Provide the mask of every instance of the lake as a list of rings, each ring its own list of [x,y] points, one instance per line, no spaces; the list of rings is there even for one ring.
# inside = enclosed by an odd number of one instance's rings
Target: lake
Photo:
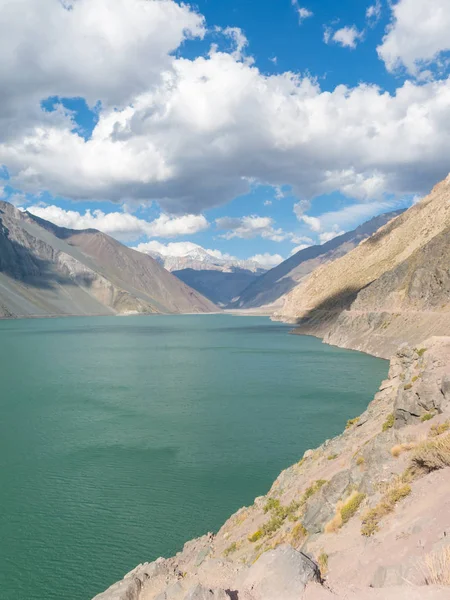
[[[0,321],[0,469],[0,575],[2,600],[88,600],[140,563],[173,554],[189,539],[217,529],[234,511],[266,493],[281,470],[300,459],[304,451],[341,432],[347,420],[362,412],[387,374],[388,362],[359,353],[330,347],[313,338],[289,335],[290,327],[265,318],[224,315],[115,317]]]

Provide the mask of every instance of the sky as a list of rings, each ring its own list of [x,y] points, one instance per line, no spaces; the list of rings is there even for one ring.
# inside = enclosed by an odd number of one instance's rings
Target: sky
[[[198,0],[195,4],[155,0],[0,0],[0,198],[57,224],[77,229],[96,228],[133,247],[180,256],[196,244],[222,257],[251,258],[270,268],[307,245],[323,243],[381,213],[412,205],[450,172],[450,0],[259,0]]]

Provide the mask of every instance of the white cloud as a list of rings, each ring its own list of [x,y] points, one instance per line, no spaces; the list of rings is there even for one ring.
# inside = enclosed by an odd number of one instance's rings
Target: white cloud
[[[272,205],[272,201],[268,200],[267,199],[264,203],[264,206],[270,206]]]
[[[426,66],[435,61],[439,61],[441,54],[450,50],[450,9],[449,0],[401,0],[391,5],[392,15],[392,22],[382,43],[377,49],[380,57],[385,63],[388,70],[393,71],[403,66],[410,74],[417,76],[421,74]],[[446,64],[440,64],[445,68]]]
[[[312,231],[317,233],[317,232],[321,231],[322,227],[322,225],[320,219],[316,217],[306,215],[302,215],[300,218]]]
[[[304,22],[303,21],[314,16],[314,13],[310,10],[304,7],[300,7],[298,0],[291,0],[292,5],[294,8],[298,16],[299,23],[300,25]]]
[[[325,28],[324,37],[325,43],[329,43],[332,41],[344,47],[355,49],[358,42],[362,40],[365,32],[360,31],[354,26],[350,27],[346,26],[337,30],[333,33],[329,28]]]
[[[269,217],[262,217],[254,215],[236,218],[230,217],[223,217],[216,219],[216,225],[219,230],[228,230],[226,234],[219,236],[225,239],[239,238],[248,239],[259,237],[277,242],[281,242],[290,236],[281,229],[275,229],[273,226],[274,220]]]
[[[62,227],[79,230],[84,229],[97,229],[112,236],[124,241],[131,241],[143,236],[152,237],[172,238],[184,235],[190,235],[206,229],[210,226],[203,215],[186,215],[179,217],[175,217],[163,214],[153,221],[146,221],[126,212],[119,212],[105,213],[100,210],[86,210],[84,214],[75,211],[65,210],[57,206],[51,205],[46,207],[34,206],[27,208],[28,212]]]
[[[382,7],[381,0],[376,0],[375,4],[369,6],[366,11],[366,18],[370,26],[374,26],[380,20],[382,11]]]
[[[333,230],[319,234],[319,238],[320,244],[324,244],[329,241],[330,241],[336,237],[344,234],[346,232],[343,230],[339,230],[337,226],[333,229]]]
[[[299,252],[300,251],[305,249],[311,246],[313,244],[302,244],[295,247],[291,250],[290,255],[293,255]]]
[[[272,255],[268,253],[258,254],[249,258],[250,261],[258,262],[262,266],[268,268],[273,268],[285,260],[281,255],[277,254]]]
[[[291,186],[293,195],[307,199],[337,190],[364,202],[388,194],[422,194],[448,172],[450,100],[450,79],[417,85],[408,81],[391,94],[368,84],[322,91],[317,81],[291,73],[264,75],[254,65],[234,54],[243,41],[235,31],[232,52],[215,52],[193,59],[178,58],[172,53],[188,35],[203,36],[203,19],[186,6],[167,0],[77,0],[72,11],[64,10],[56,0],[18,0],[11,2],[0,0],[0,46],[4,59],[0,64],[0,162],[8,168],[13,186],[27,194],[44,190],[75,200],[111,200],[118,203],[157,201],[166,214],[193,214],[224,203],[248,191],[255,184]],[[76,134],[70,114],[61,108],[51,114],[40,111],[39,102],[48,95],[85,96],[91,104],[102,99],[98,123],[89,141]],[[401,6],[412,0],[400,0]]]

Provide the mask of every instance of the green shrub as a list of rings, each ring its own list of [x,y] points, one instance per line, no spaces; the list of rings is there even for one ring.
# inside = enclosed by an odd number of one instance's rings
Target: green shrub
[[[425,422],[431,420],[436,415],[434,415],[430,413],[427,413],[423,415],[420,420],[422,421],[420,422]]]
[[[266,503],[266,504],[264,508],[264,513],[280,508],[280,501],[279,499],[269,498]]]
[[[336,454],[332,454],[327,457],[327,460],[332,461],[330,460],[334,460],[340,455]]]
[[[302,523],[297,523],[292,530],[290,535],[290,539],[291,545],[295,547],[300,545],[301,542],[307,537],[308,533]]]
[[[262,538],[264,534],[262,530],[260,529],[255,532],[255,533],[250,536],[249,536],[248,540],[253,543],[254,542],[255,542]]]
[[[352,427],[352,426],[357,424],[359,420],[359,417],[355,417],[355,418],[348,420],[346,425],[346,429],[348,429]]]
[[[419,357],[422,357],[425,352],[426,352],[427,348],[422,348],[418,349],[416,348],[415,350]]]
[[[347,523],[355,514],[366,497],[366,495],[362,493],[353,493],[350,497],[344,504],[341,509],[341,513],[343,524]]]
[[[228,556],[233,553],[238,549],[238,545],[237,542],[234,542],[224,550],[224,556]]]
[[[392,413],[388,415],[388,416],[382,427],[382,431],[384,432],[387,431],[393,427],[395,422],[395,417],[394,413]]]
[[[450,429],[450,420],[446,420],[446,421],[437,425],[433,425],[430,430],[429,435],[431,437],[436,437],[446,432]]]
[[[365,462],[365,461],[364,457],[360,455],[360,457],[359,455],[356,461],[357,466],[362,466]]]
[[[362,522],[361,534],[365,536],[369,537],[379,530],[379,523],[382,518],[395,510],[395,505],[401,500],[406,497],[411,493],[411,488],[409,484],[404,482],[404,477],[398,477],[388,487],[380,501],[374,508],[370,509],[364,514]]]
[[[317,480],[308,488],[306,490],[303,495],[301,503],[304,504],[311,497],[319,491],[327,482],[327,480]]]

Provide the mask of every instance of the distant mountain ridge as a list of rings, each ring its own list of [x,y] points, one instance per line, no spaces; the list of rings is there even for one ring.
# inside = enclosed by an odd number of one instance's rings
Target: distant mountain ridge
[[[234,300],[246,287],[257,279],[259,275],[263,274],[267,271],[257,262],[250,260],[242,260],[231,258],[219,258],[198,246],[188,251],[182,256],[165,256],[157,252],[146,250],[147,253],[186,284],[193,288],[218,305],[224,307]]]
[[[0,202],[0,317],[6,318],[34,316],[94,315],[213,312],[218,308],[211,302],[170,274],[152,258],[125,246],[107,235],[95,230],[77,231],[58,227],[49,222],[17,209],[7,202]]]
[[[322,245],[311,246],[298,252],[254,281],[245,289],[241,293],[238,299],[231,304],[230,308],[248,309],[269,306],[273,308],[282,306],[284,296],[299,284],[301,280],[321,265],[333,261],[349,252],[365,239],[369,237],[382,226],[403,212],[402,210],[382,214],[375,217],[351,231],[336,237]]]

